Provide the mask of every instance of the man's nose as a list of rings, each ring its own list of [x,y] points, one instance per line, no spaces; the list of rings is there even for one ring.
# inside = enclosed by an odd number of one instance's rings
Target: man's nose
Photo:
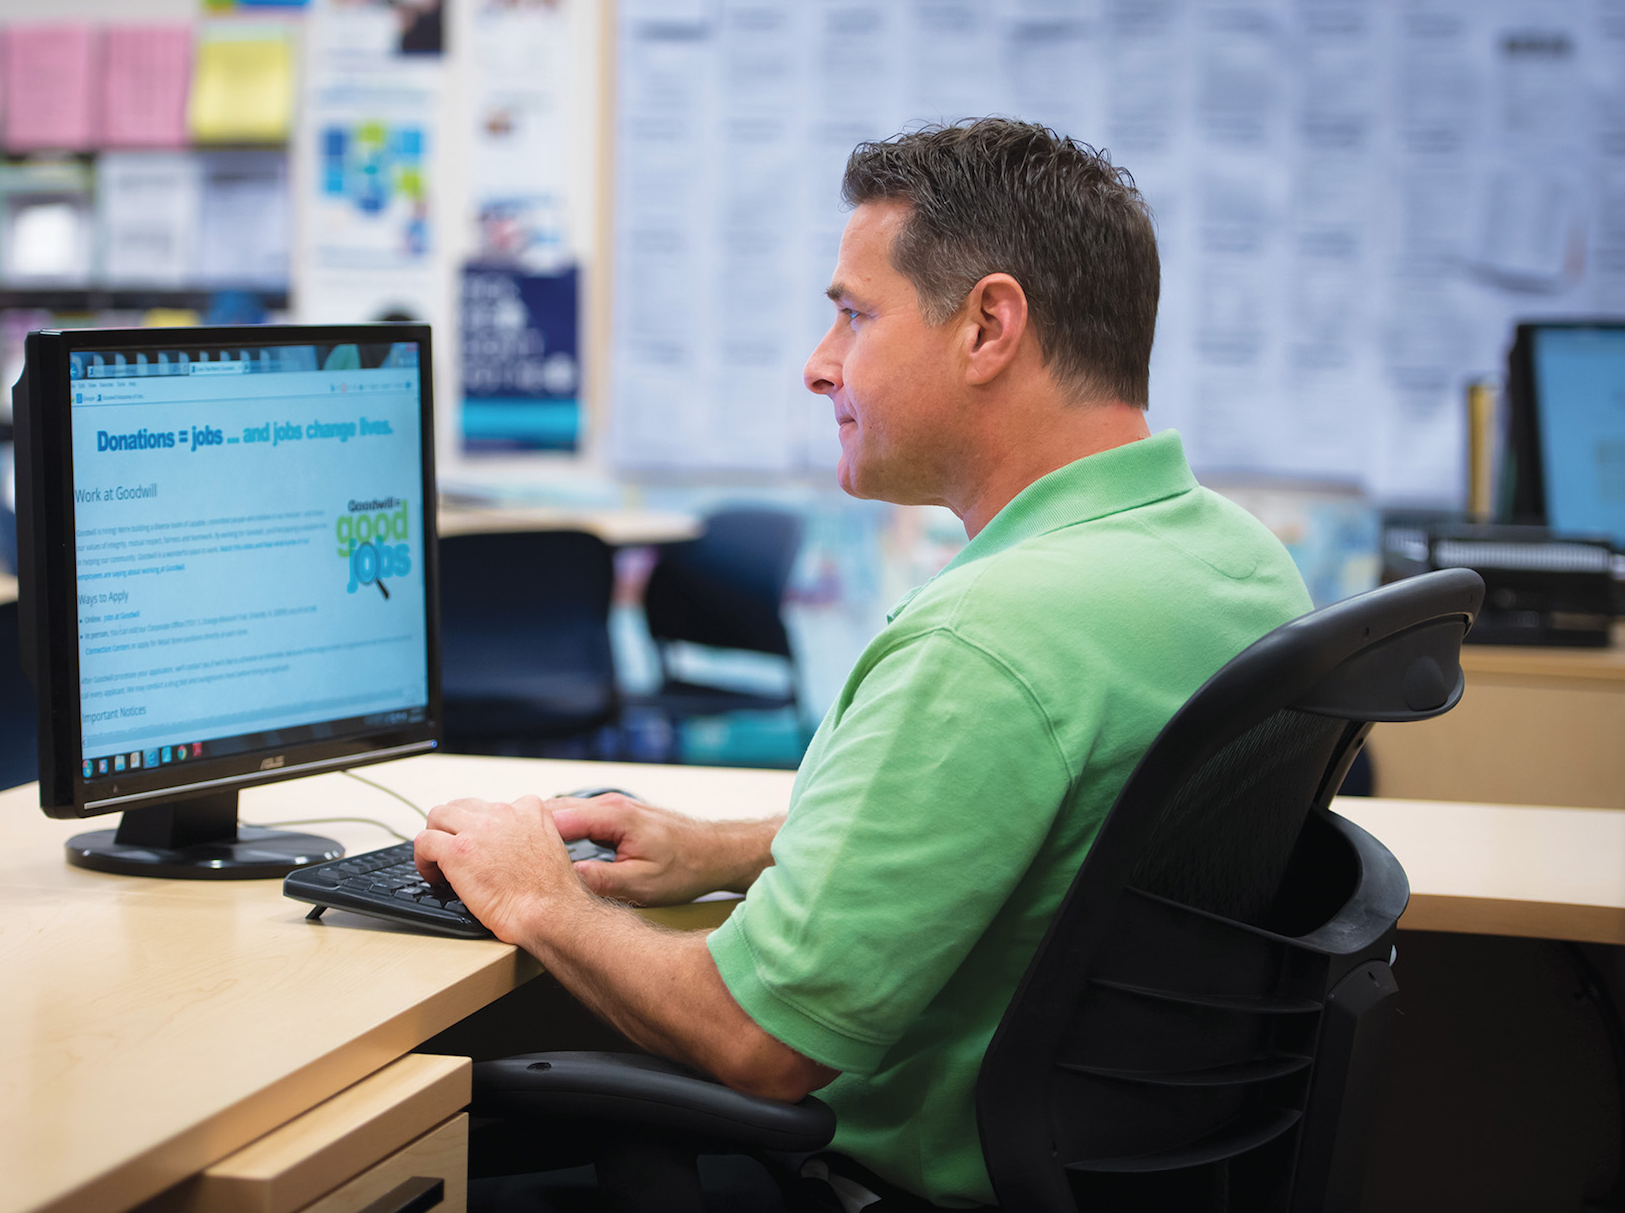
[[[841,384],[840,361],[835,355],[833,344],[835,329],[833,325],[810,356],[804,368],[804,385],[813,393],[829,395],[838,390]]]

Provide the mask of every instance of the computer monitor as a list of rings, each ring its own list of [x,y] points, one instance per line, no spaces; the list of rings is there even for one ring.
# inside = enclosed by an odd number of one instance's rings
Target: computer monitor
[[[1507,452],[1512,466],[1510,516],[1512,521],[1542,524],[1561,534],[1608,536],[1617,549],[1625,549],[1625,320],[1524,323],[1518,326],[1509,359],[1508,381],[1510,412]]]
[[[25,369],[14,394],[19,518],[19,601],[23,659],[38,693],[40,801],[46,814],[69,819],[123,811],[119,828],[78,835],[67,844],[70,862],[100,870],[173,877],[267,877],[343,854],[339,845],[321,836],[239,826],[236,796],[243,787],[426,751],[438,746],[440,723],[430,332],[422,325],[380,325],[49,331],[27,335]]]

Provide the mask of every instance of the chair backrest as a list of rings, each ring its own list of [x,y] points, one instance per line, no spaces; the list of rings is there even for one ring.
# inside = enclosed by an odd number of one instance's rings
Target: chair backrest
[[[519,531],[450,535],[439,540],[442,686],[449,742],[456,744],[458,734],[558,736],[587,730],[607,721],[617,709],[615,670],[608,624],[615,575],[612,550],[596,536],[576,531]]]
[[[1423,719],[1451,709],[1462,694],[1459,647],[1482,599],[1482,580],[1468,570],[1453,570],[1400,582],[1306,615],[1266,635],[1214,674],[1167,724],[1128,779],[1027,971],[984,1058],[977,1090],[978,1121],[990,1173],[1005,1207],[1045,1211],[1095,1207],[1270,1210],[1351,1207],[1357,1197],[1363,1121],[1395,991],[1388,963],[1393,930],[1409,893],[1401,868],[1381,845],[1327,809],[1372,722]]]
[[[649,633],[657,642],[682,641],[716,647],[751,650],[791,658],[791,650],[780,608],[801,541],[803,525],[800,515],[786,511],[762,509],[728,509],[707,517],[705,532],[700,538],[663,547],[644,593]]]

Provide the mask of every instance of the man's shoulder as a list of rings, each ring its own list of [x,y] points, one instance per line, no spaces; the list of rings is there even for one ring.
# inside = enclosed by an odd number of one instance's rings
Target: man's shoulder
[[[1300,575],[1279,540],[1252,516],[1210,490],[1198,488],[1168,500],[1050,530],[977,560],[948,569],[918,594],[899,623],[908,623],[905,632],[949,628],[968,635],[1007,636],[1022,624],[1040,618],[1092,629],[1107,621],[1187,614],[1214,598],[1275,603],[1283,621],[1310,608]]]

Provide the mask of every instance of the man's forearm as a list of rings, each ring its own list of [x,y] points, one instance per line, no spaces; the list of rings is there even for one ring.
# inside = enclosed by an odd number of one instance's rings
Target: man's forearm
[[[764,1032],[731,997],[710,955],[704,933],[674,931],[652,924],[626,909],[583,894],[549,899],[529,925],[522,944],[578,999],[638,1045],[711,1074],[730,1086],[754,1094],[793,1101],[831,1080],[836,1073],[802,1056]]]

